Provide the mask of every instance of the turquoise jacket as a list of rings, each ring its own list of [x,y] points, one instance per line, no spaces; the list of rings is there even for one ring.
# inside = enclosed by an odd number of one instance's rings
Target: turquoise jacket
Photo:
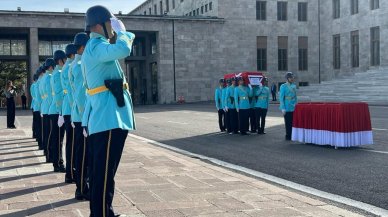
[[[46,72],[42,77],[42,79],[39,85],[39,89],[41,96],[42,100],[41,109],[41,114],[45,115],[49,114],[49,110],[52,100],[52,90],[50,81],[52,76],[50,71],[46,71]]]
[[[291,84],[287,82],[287,83],[281,85],[279,93],[280,106],[280,110],[284,110],[283,109],[287,112],[293,112],[297,103],[297,93],[296,86],[295,84]]]
[[[132,48],[132,44],[135,37],[133,33],[121,31],[117,33],[117,39],[115,44],[110,44],[105,37],[99,34],[92,32],[81,59],[81,67],[86,79],[86,87],[91,90],[100,87],[105,86],[104,81],[108,79],[123,79],[124,83],[127,83],[122,69],[118,60],[123,59],[130,55]],[[88,117],[87,123],[89,135],[118,128],[126,130],[135,130],[135,120],[131,96],[128,90],[124,90],[124,97],[125,107],[118,107],[116,99],[110,91],[105,91],[92,95],[87,96],[90,107],[85,109],[84,116]]]
[[[235,105],[237,110],[238,109],[250,109],[250,103],[249,98],[252,97],[252,90],[249,88],[245,86],[241,86],[236,87],[234,91]]]
[[[234,101],[235,103],[234,94],[235,86],[231,85],[226,88],[226,93],[224,97],[224,105],[229,109],[234,109],[236,108],[235,105]],[[231,99],[233,98],[234,100]]]
[[[73,59],[69,58],[67,58],[67,60],[65,63],[65,64],[62,69],[61,78],[61,82],[63,90],[63,94],[62,111],[62,115],[71,115],[71,111],[73,100],[72,92],[69,81],[69,74],[68,74],[71,64],[73,61]]]
[[[73,98],[74,102],[72,108],[72,121],[75,122],[81,122],[85,107],[86,99],[86,87],[84,81],[84,79],[81,67],[81,58],[82,56],[77,54],[69,72],[69,76],[71,79],[71,84],[73,91]]]
[[[30,95],[32,96],[30,108],[31,109],[34,111],[36,110],[34,110],[35,102],[35,90],[36,82],[35,82],[31,84],[30,89]]]
[[[49,109],[49,113],[50,115],[55,114],[60,114],[61,116],[62,110],[63,94],[63,90],[61,82],[61,77],[62,67],[58,65],[55,68],[51,77],[51,82],[53,100],[52,101]]]
[[[218,87],[217,89],[216,87],[215,94],[215,101],[217,110],[223,109],[224,108],[223,97],[223,93],[225,92],[224,90],[225,88]]]
[[[254,87],[253,90],[253,100],[254,108],[257,108],[268,109],[269,105],[269,99],[270,91],[268,87],[264,86],[262,87]]]
[[[35,82],[34,89],[34,103],[33,110],[35,111],[39,111],[41,110],[41,106],[42,100],[41,95],[39,90],[39,86],[41,81],[41,77]]]

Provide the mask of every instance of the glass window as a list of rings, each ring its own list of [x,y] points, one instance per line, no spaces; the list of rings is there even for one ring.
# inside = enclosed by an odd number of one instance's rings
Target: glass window
[[[352,67],[359,67],[359,31],[352,31],[351,34],[351,61]]]
[[[267,69],[267,37],[265,36],[261,36],[257,37],[257,70],[262,71],[266,71]]]
[[[266,2],[264,1],[256,1],[256,19],[259,20],[266,20]]]
[[[209,5],[209,10],[211,11],[213,9],[212,2],[210,2]]]
[[[307,21],[307,2],[299,2],[298,5],[298,21]]]
[[[358,0],[351,0],[351,15],[357,14],[358,12]]]
[[[298,40],[298,52],[299,56],[298,57],[299,69],[300,71],[304,71],[308,70],[308,37],[299,37]]]
[[[340,0],[333,0],[333,19],[341,18],[340,17]]]
[[[51,45],[51,42],[49,41],[39,41],[39,56],[51,56],[53,53]]]
[[[0,39],[0,55],[11,55],[10,48],[10,40],[2,39]]]
[[[169,0],[166,0],[166,4],[165,2],[166,8],[166,12],[169,12]]]
[[[380,65],[380,34],[379,27],[375,27],[371,28],[371,64],[372,66],[376,66]]]
[[[27,55],[26,48],[26,41],[24,40],[11,40],[11,55],[17,56],[20,55]]]
[[[284,1],[280,2],[277,2],[277,10],[278,8],[277,16],[279,21],[286,21],[287,19],[287,2],[283,2]]]
[[[340,69],[341,65],[340,50],[340,35],[334,35],[333,38],[333,65],[334,69]]]
[[[370,6],[371,10],[374,10],[379,8],[379,0],[370,0]]]
[[[64,41],[52,41],[52,51],[55,52],[57,50],[61,50],[65,51],[66,46],[70,43],[72,42]]]
[[[288,70],[288,37],[286,36],[279,36],[278,39],[278,70],[280,71],[284,71]]]

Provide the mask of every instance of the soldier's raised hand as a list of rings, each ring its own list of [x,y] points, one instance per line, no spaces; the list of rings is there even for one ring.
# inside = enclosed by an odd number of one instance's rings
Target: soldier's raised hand
[[[121,31],[124,31],[125,33],[126,29],[126,28],[122,21],[117,19],[116,17],[112,17],[114,18],[110,18],[111,22],[112,29],[117,33]]]

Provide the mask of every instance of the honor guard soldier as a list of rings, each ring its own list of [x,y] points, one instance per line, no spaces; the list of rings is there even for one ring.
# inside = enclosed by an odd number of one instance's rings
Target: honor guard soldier
[[[230,85],[227,90],[226,93],[224,101],[226,102],[226,106],[225,108],[227,112],[228,116],[227,120],[228,122],[227,126],[228,125],[229,126],[228,131],[229,134],[237,134],[239,129],[238,128],[238,116],[235,105],[235,96],[234,94],[236,86],[236,82],[235,77],[233,77],[229,79]]]
[[[264,77],[263,81],[263,85],[256,86],[253,90],[253,92],[254,98],[253,96],[254,103],[254,107],[256,119],[256,123],[258,131],[258,134],[265,134],[265,130],[264,132],[265,127],[266,117],[269,105],[269,96],[270,92],[268,86],[268,79]]]
[[[31,104],[30,108],[32,111],[33,116],[32,129],[32,135],[36,140],[37,142],[36,127],[36,117],[34,111],[34,105],[36,100],[35,99],[35,92],[34,94],[37,79],[36,78],[36,74],[34,74],[33,77],[33,82],[30,87],[30,94],[32,98],[31,99]]]
[[[250,103],[249,98],[252,97],[252,88],[250,84],[249,85],[249,89],[246,85],[245,87],[244,81],[242,77],[238,77],[237,79],[239,86],[235,88],[234,92],[235,104],[237,112],[238,112],[239,126],[240,131],[241,135],[248,135],[247,132],[249,128],[249,121]]]
[[[32,89],[34,101],[33,110],[33,118],[35,118],[34,123],[35,123],[34,127],[36,138],[37,143],[38,141],[39,150],[43,150],[42,137],[43,137],[42,133],[42,123],[43,125],[42,119],[40,114],[42,99],[39,90],[39,86],[41,81],[42,73],[43,75],[43,70],[42,66],[40,67],[39,67],[34,76],[35,76],[36,81],[33,89]]]
[[[86,78],[87,94],[87,105],[85,110],[84,117],[88,117],[87,130],[90,148],[90,180],[90,208],[92,217],[111,217],[115,216],[112,205],[114,190],[114,178],[120,161],[128,131],[135,129],[135,123],[131,96],[128,90],[128,85],[118,60],[123,59],[130,55],[132,48],[132,44],[135,37],[134,33],[127,32],[123,23],[119,20],[106,8],[102,6],[93,6],[86,11],[86,27],[90,29],[90,39],[87,44],[83,53],[81,61],[81,68]]]
[[[44,153],[46,157],[46,162],[52,162],[52,158],[50,148],[50,140],[52,129],[52,124],[50,120],[49,114],[49,110],[52,100],[53,96],[52,98],[51,78],[51,74],[56,65],[54,59],[50,58],[47,58],[44,64],[44,70],[45,72],[41,79],[41,81],[39,85],[39,89],[41,96],[42,100],[41,109],[41,116],[43,119],[43,143]]]
[[[64,127],[66,134],[66,168],[65,183],[74,183],[75,181],[74,171],[75,169],[74,147],[73,134],[73,129],[71,125],[71,110],[73,102],[73,98],[71,89],[69,81],[69,70],[77,52],[74,44],[68,44],[65,49],[65,52],[67,59],[62,69],[61,76],[61,83],[63,91],[63,98],[62,109],[61,113],[64,119]]]
[[[52,74],[51,79],[52,94],[53,98],[49,111],[50,119],[52,123],[52,129],[50,141],[51,148],[52,152],[54,172],[61,172],[66,173],[65,168],[63,164],[62,149],[63,143],[64,129],[63,125],[64,119],[62,115],[63,90],[61,82],[61,77],[62,69],[65,63],[67,58],[65,52],[61,50],[54,51],[54,60],[56,64],[55,68]]]
[[[286,132],[285,140],[291,140],[292,136],[292,129],[293,113],[295,109],[295,107],[297,103],[297,95],[296,86],[294,83],[294,76],[292,72],[287,72],[285,77],[287,81],[286,83],[281,85],[279,93],[280,106],[280,110],[281,110],[284,117]]]
[[[74,136],[75,160],[75,170],[76,184],[77,186],[75,194],[75,199],[80,200],[89,199],[89,192],[87,183],[87,179],[88,157],[88,153],[89,149],[87,145],[87,138],[83,136],[83,129],[81,124],[82,120],[81,118],[84,113],[86,98],[86,88],[84,79],[81,67],[81,58],[84,51],[86,45],[90,37],[85,33],[77,33],[74,39],[74,44],[76,48],[77,52],[75,59],[69,71],[69,76],[73,94],[72,121]]]
[[[220,79],[219,82],[219,87],[216,88],[215,93],[215,100],[216,106],[218,113],[218,117],[219,127],[222,133],[223,132],[225,131],[225,115],[223,99],[223,94],[225,94],[224,88],[225,89],[224,84],[225,86],[225,81],[224,79]]]

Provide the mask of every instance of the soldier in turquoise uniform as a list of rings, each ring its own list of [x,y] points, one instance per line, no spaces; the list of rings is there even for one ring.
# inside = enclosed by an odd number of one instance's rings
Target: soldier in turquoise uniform
[[[256,119],[256,123],[258,130],[258,134],[265,134],[265,130],[264,132],[265,127],[266,117],[269,105],[269,96],[270,92],[268,86],[268,79],[264,77],[263,81],[263,85],[256,86],[253,90],[253,94],[254,108]]]
[[[249,85],[249,89],[244,83],[244,81],[242,77],[238,77],[237,79],[239,86],[235,88],[234,93],[235,103],[236,109],[238,113],[239,123],[239,128],[241,135],[248,135],[247,132],[249,128],[249,119],[250,103],[249,98],[252,97],[252,89],[251,85]]]
[[[228,80],[228,85],[225,96],[224,95],[225,110],[227,113],[227,132],[230,134],[237,134],[239,129],[238,126],[238,116],[235,105],[235,99],[236,101],[234,94],[236,86],[236,82],[235,77],[233,77]]]
[[[36,139],[38,143],[39,149],[39,150],[43,150],[42,139],[42,123],[43,125],[42,119],[40,114],[41,108],[42,99],[39,90],[39,85],[43,74],[43,70],[42,66],[40,67],[39,67],[35,74],[35,77],[36,81],[33,89],[33,96],[34,100],[33,111],[34,111],[33,116],[35,119],[35,123],[34,128],[36,132]]]
[[[71,125],[71,111],[73,100],[72,92],[69,81],[69,70],[77,52],[74,44],[68,44],[65,49],[65,52],[67,59],[62,69],[61,76],[61,83],[63,91],[63,95],[62,110],[61,114],[64,120],[64,127],[66,134],[66,168],[65,183],[75,183],[75,178],[74,174],[75,166],[74,168],[75,163],[73,143],[73,129]]]
[[[63,128],[64,119],[62,115],[63,90],[61,81],[61,77],[62,69],[65,63],[67,58],[65,52],[61,50],[54,51],[54,58],[56,66],[51,77],[52,94],[53,98],[49,111],[50,119],[52,123],[52,131],[50,141],[51,148],[52,152],[54,172],[59,172],[64,173],[66,172],[65,168],[63,164],[62,150],[64,133],[64,126]]]
[[[223,98],[223,94],[225,94],[224,88],[225,89],[224,84],[225,86],[225,81],[224,79],[220,79],[219,82],[219,87],[216,88],[215,93],[215,100],[216,106],[218,113],[218,117],[219,127],[222,133],[223,132],[225,131],[225,115]]]
[[[36,128],[36,122],[37,122],[35,113],[34,112],[34,104],[36,103],[35,100],[35,89],[37,78],[36,80],[36,76],[34,73],[33,78],[33,82],[30,87],[31,103],[30,108],[32,111],[33,116],[32,131],[33,138],[35,138],[37,142]]]
[[[52,123],[49,116],[49,108],[51,104],[52,100],[51,76],[53,76],[51,74],[56,64],[55,63],[54,59],[50,58],[48,58],[45,62],[43,71],[44,70],[45,72],[41,79],[39,86],[39,93],[40,91],[42,101],[41,106],[41,116],[43,119],[43,142],[42,142],[44,150],[44,153],[46,157],[46,162],[52,162],[52,158],[50,148],[51,147],[50,143],[52,128]]]
[[[285,122],[286,134],[285,139],[287,140],[291,140],[292,136],[292,129],[293,113],[295,109],[295,107],[297,103],[297,93],[296,86],[294,83],[294,76],[292,72],[287,72],[285,78],[286,76],[287,81],[286,83],[281,85],[279,93],[280,106],[280,110],[281,110],[284,117]]]
[[[92,217],[100,216],[111,217],[115,216],[112,205],[114,190],[114,177],[118,167],[124,146],[129,130],[135,130],[135,123],[131,96],[128,90],[128,85],[118,60],[123,59],[130,55],[132,48],[132,44],[135,37],[134,33],[127,32],[123,23],[119,20],[106,8],[102,6],[93,6],[86,11],[86,27],[90,29],[90,38],[82,55],[81,63],[81,67],[86,78],[86,83],[88,95],[87,100],[88,104],[83,115],[87,117],[88,143],[90,146],[90,180],[90,208]]]
[[[72,120],[73,122],[74,139],[75,171],[76,182],[77,188],[75,194],[75,199],[80,200],[89,199],[89,192],[87,182],[87,178],[88,170],[87,172],[88,162],[88,153],[89,149],[87,145],[87,138],[83,136],[83,129],[81,123],[82,122],[81,118],[83,115],[85,106],[86,98],[86,88],[84,79],[81,67],[81,58],[84,50],[89,39],[89,36],[85,33],[78,33],[74,39],[74,44],[76,47],[77,53],[74,61],[69,72],[69,76],[73,94]]]

